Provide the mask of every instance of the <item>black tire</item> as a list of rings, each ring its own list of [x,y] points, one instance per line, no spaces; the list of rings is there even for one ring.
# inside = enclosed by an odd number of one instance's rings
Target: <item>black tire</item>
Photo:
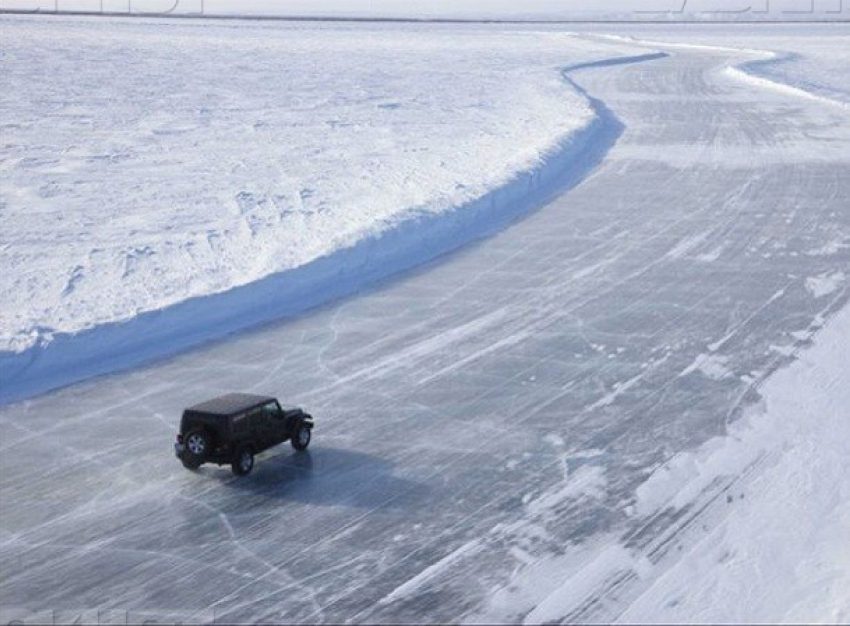
[[[212,441],[208,433],[202,430],[197,430],[187,433],[184,440],[185,450],[183,456],[184,465],[189,464],[198,467],[205,461],[212,448]]]
[[[309,445],[311,438],[311,431],[312,429],[302,422],[296,428],[291,438],[291,444],[294,449],[300,451],[306,450]]]
[[[231,466],[233,474],[237,476],[246,476],[253,470],[254,464],[254,457],[253,450],[249,447],[241,447],[235,454]]]
[[[201,465],[201,462],[191,457],[187,457],[185,458],[181,458],[181,462],[186,469],[194,471],[198,469]]]

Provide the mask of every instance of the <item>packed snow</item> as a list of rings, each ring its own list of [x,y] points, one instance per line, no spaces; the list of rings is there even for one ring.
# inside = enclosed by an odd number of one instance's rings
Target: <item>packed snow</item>
[[[679,561],[660,576],[618,619],[623,623],[847,623],[850,619],[850,422],[850,309],[845,309],[816,338],[816,346],[800,353],[797,362],[768,380],[761,390],[762,400],[744,419],[732,425],[727,436],[709,442],[694,452],[684,453],[651,478],[638,492],[638,506],[668,502],[696,482],[707,484],[721,476],[745,473],[745,478],[728,489],[720,505],[728,510],[724,519],[693,538]]]
[[[306,263],[424,214],[448,211],[509,183],[521,171],[531,171],[569,144],[575,132],[593,120],[588,102],[561,78],[560,67],[601,56],[601,50],[563,34],[445,29],[410,29],[174,24],[79,20],[45,21],[8,18],[0,20],[3,51],[2,130],[0,196],[4,227],[0,236],[0,350],[18,351],[51,341],[53,336],[125,319],[193,297],[218,293]]]

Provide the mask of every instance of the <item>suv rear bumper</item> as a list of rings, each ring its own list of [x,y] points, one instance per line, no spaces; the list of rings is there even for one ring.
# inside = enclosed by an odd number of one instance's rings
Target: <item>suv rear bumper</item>
[[[202,459],[198,460],[199,464],[210,463],[214,463],[220,465],[231,463],[233,459],[233,455],[231,450],[224,448],[218,448],[211,453],[207,455]],[[173,444],[174,446],[174,453],[177,458],[181,460],[194,460],[191,454],[186,447],[184,443],[177,442]]]

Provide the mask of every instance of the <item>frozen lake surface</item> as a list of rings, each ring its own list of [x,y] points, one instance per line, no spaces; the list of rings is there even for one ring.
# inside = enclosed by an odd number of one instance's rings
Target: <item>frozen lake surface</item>
[[[760,384],[812,338],[828,316],[846,303],[850,258],[850,113],[842,107],[755,85],[725,71],[752,56],[719,50],[669,49],[669,56],[625,64],[590,66],[569,74],[618,138],[597,168],[576,187],[499,234],[348,300],[128,373],[104,377],[2,408],[1,499],[5,504],[0,526],[1,606],[27,611],[101,608],[246,622],[264,620],[295,622],[609,621],[621,613],[694,531],[695,516],[723,495],[736,476],[718,478],[680,500],[640,488],[668,460],[721,434],[757,398]],[[261,458],[253,476],[240,480],[215,467],[186,473],[170,452],[181,408],[229,389],[270,393],[308,408],[319,424],[309,454],[278,450]]]

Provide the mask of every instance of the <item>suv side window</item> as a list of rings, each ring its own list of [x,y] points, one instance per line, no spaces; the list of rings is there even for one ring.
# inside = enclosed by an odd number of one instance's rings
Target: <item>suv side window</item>
[[[283,416],[283,412],[279,410],[278,404],[275,402],[271,402],[263,405],[262,410],[265,415],[267,419],[281,419]]]

